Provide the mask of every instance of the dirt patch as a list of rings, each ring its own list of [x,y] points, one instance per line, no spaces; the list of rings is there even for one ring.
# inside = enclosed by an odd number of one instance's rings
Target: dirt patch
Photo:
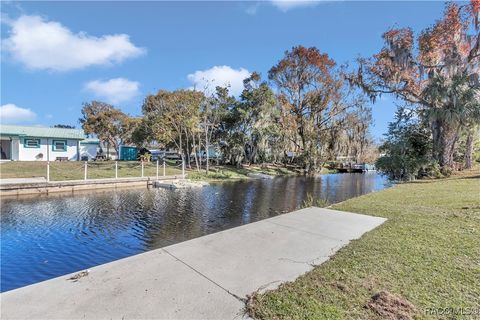
[[[413,320],[416,312],[415,306],[410,302],[404,298],[390,293],[386,291],[382,291],[372,296],[371,300],[367,303],[366,307],[374,311],[384,319],[395,320]]]

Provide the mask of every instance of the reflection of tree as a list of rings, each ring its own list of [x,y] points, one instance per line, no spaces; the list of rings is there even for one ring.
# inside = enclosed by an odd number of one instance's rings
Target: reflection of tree
[[[250,222],[261,220],[280,213],[291,211],[301,205],[308,194],[335,202],[382,188],[385,179],[376,174],[336,174],[317,177],[281,177],[269,180],[257,180],[230,182],[212,185],[207,188],[175,190],[153,189],[120,190],[104,192],[26,199],[11,201],[2,201],[1,213],[2,247],[2,267],[27,274],[35,274],[35,278],[25,278],[26,284],[103,263],[148,250],[162,247]]]

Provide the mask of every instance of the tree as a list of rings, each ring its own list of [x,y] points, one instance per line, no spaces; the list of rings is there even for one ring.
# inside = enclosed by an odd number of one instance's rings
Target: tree
[[[285,57],[269,70],[269,77],[278,87],[281,110],[293,116],[295,124],[295,129],[299,139],[295,136],[290,136],[291,142],[295,145],[294,152],[300,154],[299,159],[307,174],[314,174],[331,155],[335,147],[335,133],[343,130],[352,123],[346,120],[346,116],[350,110],[356,109],[366,111],[363,99],[358,96],[357,90],[345,81],[343,68],[335,68],[336,64],[327,54],[322,53],[316,48],[307,48],[299,46],[285,53]],[[363,129],[367,130],[371,119],[357,117],[357,120],[362,121]],[[290,122],[283,112],[285,123]]]
[[[214,139],[222,145],[222,150],[225,161],[233,165],[239,167],[246,157],[245,152],[245,142],[247,138],[243,127],[245,123],[242,119],[242,115],[239,111],[238,106],[238,102],[234,97],[229,94],[228,88],[224,87],[217,87],[216,92],[211,101],[220,114],[220,119],[219,124],[213,133]]]
[[[144,125],[141,127],[147,132],[143,132],[149,140],[162,141],[168,144],[174,145],[181,155],[183,161],[186,159],[188,165],[190,165],[190,155],[193,151],[198,170],[199,166],[197,156],[198,151],[200,151],[199,144],[197,137],[200,130],[200,106],[205,98],[203,93],[197,91],[183,90],[178,90],[172,92],[161,90],[155,95],[150,95],[146,97],[142,108]]]
[[[217,86],[214,94],[204,99],[201,105],[201,117],[202,121],[201,126],[203,130],[204,138],[204,147],[206,158],[206,174],[209,174],[209,156],[210,146],[214,138],[214,134],[217,133],[221,125],[221,123],[229,109],[230,105],[235,99],[229,95],[228,88]],[[200,135],[198,140],[200,145],[201,140]],[[208,87],[204,90],[207,91]]]
[[[340,90],[343,84],[335,75],[334,68],[336,64],[327,54],[322,53],[316,48],[306,48],[302,46],[298,46],[289,51],[285,52],[285,57],[272,67],[268,73],[269,79],[275,83],[280,93],[280,101],[295,118],[296,124],[296,129],[300,139],[297,149],[302,155],[303,163],[306,172],[312,174],[317,168],[317,161],[320,144],[320,135],[326,124],[334,117],[344,110],[340,105]]]
[[[376,163],[377,168],[387,174],[391,179],[398,180],[411,180],[418,177],[431,166],[431,140],[428,127],[413,118],[413,112],[408,112],[406,109],[400,108],[395,115],[395,120],[389,124],[389,129],[386,135],[386,141],[380,146],[380,150],[384,155],[379,158]]]
[[[254,72],[252,75],[244,80],[244,89],[240,97],[240,102],[237,106],[240,114],[240,118],[244,123],[244,129],[243,133],[246,135],[245,147],[246,158],[249,163],[266,162],[272,159],[272,152],[278,140],[280,128],[278,124],[279,113],[278,104],[274,93],[266,82],[260,82],[261,78],[259,73]]]
[[[120,146],[124,143],[131,141],[131,136],[137,121],[132,119],[120,110],[107,103],[97,101],[93,101],[89,103],[84,103],[82,110],[82,116],[79,120],[86,134],[94,134],[102,141],[106,142],[113,147],[119,157]]]
[[[416,47],[413,31],[408,28],[389,30],[382,35],[386,45],[379,52],[369,59],[359,59],[359,70],[349,78],[351,82],[361,87],[373,100],[381,94],[391,94],[415,107],[418,114],[428,121],[432,135],[432,151],[434,159],[438,162],[445,174],[453,167],[453,154],[460,129],[467,124],[461,121],[464,114],[478,115],[480,106],[473,102],[479,100],[479,66],[480,52],[479,15],[480,1],[472,0],[470,4],[464,5],[453,3],[448,4],[443,18],[437,21],[433,26],[422,31],[418,37]]]

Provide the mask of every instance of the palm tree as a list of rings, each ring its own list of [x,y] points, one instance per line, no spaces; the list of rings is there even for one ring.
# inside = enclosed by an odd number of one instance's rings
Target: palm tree
[[[433,146],[433,158],[437,160],[442,168],[452,168],[453,164],[453,156],[458,139],[462,130],[474,126],[480,122],[480,88],[472,84],[467,73],[462,73],[447,77],[439,74],[434,76],[429,82],[422,93],[424,99],[430,102],[430,107],[425,107],[420,110],[420,114],[431,123]]]

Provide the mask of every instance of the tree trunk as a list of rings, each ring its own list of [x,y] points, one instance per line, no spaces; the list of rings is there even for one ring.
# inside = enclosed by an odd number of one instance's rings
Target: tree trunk
[[[202,151],[201,135],[199,131],[198,136],[198,154],[199,152],[198,159],[200,168],[200,170],[202,165],[203,159],[202,152],[201,149]]]
[[[465,154],[465,159],[464,157],[465,163],[465,168],[467,169],[471,169],[473,166],[473,144],[474,140],[473,130],[471,129],[469,129],[466,141]]]
[[[442,173],[449,174],[453,167],[453,154],[455,142],[455,132],[449,125],[445,125],[441,130],[440,139],[440,157],[439,162]]]
[[[191,169],[191,161],[190,156],[191,150],[191,146],[189,142],[189,138],[187,130],[185,128],[186,142],[186,155],[188,168]]]
[[[446,121],[435,120],[432,124],[433,153],[433,158],[439,162],[440,169],[443,174],[449,174],[453,168],[453,155],[455,148],[455,144],[457,136],[457,131],[455,127],[451,124]]]
[[[195,134],[192,134],[192,138],[193,148],[194,158],[196,165],[197,172],[199,172],[200,171],[198,158],[197,153],[197,145],[195,139]]]
[[[434,120],[431,124],[432,136],[432,158],[438,162],[439,164],[440,162],[441,155],[440,149],[441,151],[440,142],[440,134],[441,130],[440,125],[438,120]]]
[[[206,160],[206,172],[207,176],[209,172],[209,146],[208,131],[207,122],[205,118],[205,142]]]

